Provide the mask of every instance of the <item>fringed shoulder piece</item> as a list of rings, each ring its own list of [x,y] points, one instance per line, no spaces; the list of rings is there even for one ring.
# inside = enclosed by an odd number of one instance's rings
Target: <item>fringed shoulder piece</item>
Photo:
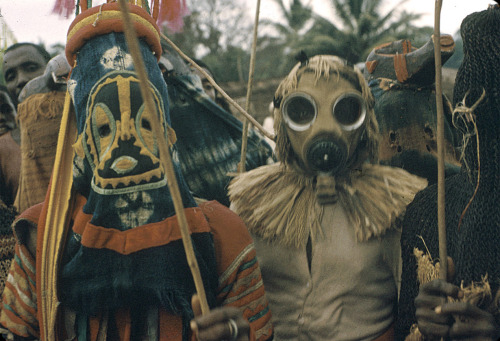
[[[275,241],[280,244],[298,247],[306,244],[309,234],[313,240],[321,234],[320,224],[322,213],[322,207],[317,203],[313,186],[313,180],[285,167],[279,163],[270,165],[260,167],[245,173],[239,174],[232,182],[229,187],[229,193],[232,209],[242,218],[250,232],[264,239]]]
[[[231,208],[242,218],[250,232],[264,239],[287,246],[298,247],[306,245],[309,234],[313,240],[322,236],[321,223],[324,207],[317,202],[313,179],[288,169],[279,163],[255,169],[237,176],[229,186]],[[412,201],[416,193],[427,186],[427,181],[398,168],[366,164],[360,172],[353,172],[348,180],[337,184],[339,198],[354,229],[357,240],[362,242],[381,235],[390,229],[396,218],[404,213],[407,205]]]
[[[427,180],[414,175],[400,168],[377,165],[365,164],[360,171],[351,173],[349,181],[338,183],[339,200],[343,205],[352,224],[358,241],[365,241],[383,234],[392,226],[396,218],[401,216],[405,213],[406,207],[413,199],[416,194],[427,186]]]

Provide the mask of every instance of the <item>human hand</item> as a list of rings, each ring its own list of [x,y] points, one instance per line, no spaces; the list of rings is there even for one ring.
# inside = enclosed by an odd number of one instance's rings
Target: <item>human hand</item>
[[[249,340],[250,330],[250,326],[247,320],[244,318],[241,310],[234,307],[222,307],[214,309],[205,315],[201,315],[201,310],[199,306],[199,301],[196,295],[192,299],[193,310],[195,314],[195,318],[191,322],[191,328],[196,336],[197,340],[204,341],[229,340],[232,341],[245,341]]]
[[[468,302],[447,302],[445,297],[449,296],[456,299],[463,297],[463,293],[458,287],[440,279],[425,284],[421,286],[419,293],[415,300],[416,311],[416,315],[419,331],[428,338],[445,338],[465,340],[498,340],[500,336],[500,326],[498,326],[492,314]]]
[[[455,316],[453,324],[450,326],[448,334],[451,339],[470,340],[482,341],[483,340],[499,340],[500,336],[500,326],[498,326],[493,315],[490,313],[468,302],[451,302],[449,303],[445,303],[440,306],[436,307],[435,311],[439,315]]]
[[[457,298],[463,294],[458,287],[440,279],[436,279],[420,286],[419,293],[415,299],[416,317],[419,331],[424,335],[429,338],[433,337],[438,338],[447,336],[454,321],[454,320],[451,314],[443,314],[442,312],[436,311],[436,307],[442,307],[446,302],[446,297],[449,296],[455,298]]]

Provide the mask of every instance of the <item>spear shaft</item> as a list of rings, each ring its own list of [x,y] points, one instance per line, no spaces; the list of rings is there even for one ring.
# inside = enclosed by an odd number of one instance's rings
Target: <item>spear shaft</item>
[[[444,159],[444,116],[442,90],[441,44],[440,33],[440,16],[442,5],[442,0],[435,0],[435,7],[434,30],[433,40],[434,44],[435,66],[435,83],[436,95],[437,117],[437,140],[438,172],[437,176],[438,194],[437,200],[438,216],[438,231],[439,247],[440,269],[439,275],[442,280],[447,280],[447,271],[448,265],[446,239],[445,204],[445,182]]]
[[[160,128],[159,124],[152,125],[159,142],[160,158],[164,164],[169,189],[171,193],[185,251],[188,264],[190,268],[200,302],[202,314],[208,313],[209,309],[201,275],[190,237],[188,224],[185,214],[181,196],[167,142]],[[119,0],[121,12],[124,23],[124,29],[125,37],[131,53],[136,71],[140,82],[141,93],[148,111],[152,113],[156,113],[156,107],[154,104],[152,96],[148,86],[149,82],[139,46],[138,40],[130,16],[130,12],[126,0]]]
[[[253,83],[255,66],[256,50],[258,30],[258,26],[260,10],[260,5],[261,1],[257,0],[255,19],[254,25],[252,46],[250,62],[249,77],[247,85],[247,89],[246,102],[245,106],[246,112],[250,112],[250,105]],[[238,172],[244,172],[245,170],[246,161],[247,145],[248,137],[249,121],[245,120],[244,122],[242,134],[241,157],[238,169]]]

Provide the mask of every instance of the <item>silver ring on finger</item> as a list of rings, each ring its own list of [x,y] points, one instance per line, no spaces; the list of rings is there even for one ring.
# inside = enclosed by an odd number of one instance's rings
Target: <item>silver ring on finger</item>
[[[236,320],[234,320],[230,318],[227,322],[229,327],[230,335],[229,341],[236,341],[238,336],[238,327],[235,321]]]

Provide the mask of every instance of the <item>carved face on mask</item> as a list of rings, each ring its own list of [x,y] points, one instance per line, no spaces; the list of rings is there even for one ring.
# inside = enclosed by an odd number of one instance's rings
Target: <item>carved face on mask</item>
[[[88,115],[83,132],[80,137],[84,143],[79,144],[83,149],[85,155],[93,170],[92,189],[99,194],[123,194],[140,190],[160,188],[166,185],[165,174],[159,158],[158,140],[154,134],[152,125],[158,122],[165,129],[161,108],[163,107],[161,97],[151,84],[150,87],[156,107],[157,114],[149,112],[146,108],[141,96],[139,81],[132,72],[121,71],[108,74],[99,81],[91,91],[87,108]]]
[[[86,213],[92,214],[92,224],[124,230],[151,223],[158,222],[174,214],[174,210],[160,154],[162,148],[170,148],[175,139],[175,134],[170,128],[167,86],[158,67],[158,62],[146,41],[139,41],[148,75],[147,90],[152,96],[155,113],[146,108],[141,92],[140,84],[123,33],[108,33],[93,37],[92,43],[87,42],[78,50],[77,61],[68,82],[68,90],[71,94],[75,111],[78,139],[74,145],[73,174],[73,187],[87,199],[84,209]],[[183,196],[185,207],[193,207],[195,203],[183,178],[178,178],[179,186]],[[180,173],[175,155],[173,154],[175,173]]]
[[[291,163],[309,175],[327,174],[333,177],[344,173],[356,167],[369,156],[375,156],[370,149],[370,137],[376,128],[373,118],[372,100],[363,79],[353,68],[343,64],[341,60],[332,56],[319,56],[312,58],[306,66],[296,67],[294,76],[286,89],[286,79],[280,86],[283,95],[276,113],[278,123],[275,127],[278,134],[282,133],[286,138],[278,136],[278,156],[286,163]]]

